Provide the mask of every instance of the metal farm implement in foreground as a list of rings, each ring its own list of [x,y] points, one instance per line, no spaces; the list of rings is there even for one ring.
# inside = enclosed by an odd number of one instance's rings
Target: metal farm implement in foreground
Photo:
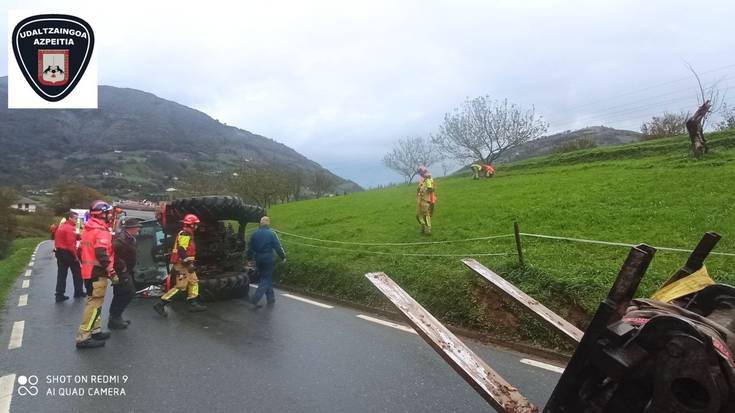
[[[644,244],[638,245],[631,249],[608,295],[600,304],[586,332],[580,330],[496,274],[473,259],[462,259],[463,263],[498,289],[525,307],[541,320],[560,332],[576,349],[543,411],[547,413],[730,413],[735,412],[735,372],[732,352],[735,347],[735,287],[714,283],[707,274],[703,262],[720,238],[716,233],[707,233],[692,253],[684,267],[678,270],[651,299],[633,299],[638,286],[657,250]],[[513,386],[505,380],[384,273],[367,273],[366,277],[396,306],[419,335],[497,411],[505,413],[538,412],[538,408],[531,403]]]

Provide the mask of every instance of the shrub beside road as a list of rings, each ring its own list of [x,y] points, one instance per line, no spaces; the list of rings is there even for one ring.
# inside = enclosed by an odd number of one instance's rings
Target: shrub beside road
[[[25,238],[12,241],[9,251],[6,257],[0,260],[0,305],[3,305],[12,285],[28,264],[31,256],[37,244],[44,240],[41,238]]]
[[[438,194],[433,237],[421,237],[415,218],[415,184],[274,206],[270,211],[275,229],[314,238],[349,242],[390,243],[454,240],[513,233],[513,220],[519,221],[522,232],[679,248],[693,248],[705,231],[717,231],[724,237],[715,251],[735,252],[735,219],[732,190],[735,173],[735,131],[709,134],[711,152],[697,161],[688,154],[689,139],[684,136],[612,147],[588,149],[500,165],[495,178],[474,181],[467,175],[437,178]],[[319,242],[281,234],[289,259],[281,273],[279,282],[314,292],[377,307],[386,306],[385,301],[363,277],[364,272],[385,271],[434,314],[449,322],[498,335],[548,343],[555,340],[544,335],[541,328],[514,308],[498,302],[498,297],[463,266],[457,257],[427,257],[401,254],[458,254],[509,253],[505,256],[476,256],[479,261],[582,327],[610,287],[628,250],[624,247],[585,244],[524,237],[526,268],[519,267],[512,236],[481,241],[408,246],[365,246]],[[639,295],[648,295],[688,258],[686,253],[659,251],[639,290]],[[735,257],[711,256],[706,263],[714,280],[735,284]]]

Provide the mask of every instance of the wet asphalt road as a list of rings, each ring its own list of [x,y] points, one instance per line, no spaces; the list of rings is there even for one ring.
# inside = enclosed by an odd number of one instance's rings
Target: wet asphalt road
[[[21,274],[0,315],[0,413],[9,402],[10,412],[194,412],[205,411],[228,412],[490,412],[494,410],[417,335],[358,318],[359,311],[343,307],[325,308],[277,294],[276,306],[252,311],[240,300],[210,303],[209,312],[188,314],[183,303],[175,303],[168,319],[159,318],[151,309],[154,299],[135,298],[125,314],[133,322],[128,330],[114,331],[105,348],[80,351],[74,348],[74,337],[82,315],[83,298],[56,304],[53,299],[56,267],[49,242],[41,243],[29,278]],[[557,373],[520,363],[519,359],[535,357],[466,341],[480,356],[538,406],[543,406],[559,377]],[[36,396],[20,389],[19,376],[38,376]],[[21,347],[9,349],[12,330],[19,320],[24,322]],[[27,295],[27,305],[19,306],[20,295]],[[70,275],[66,295],[73,294]],[[102,318],[106,329],[107,314],[106,308]],[[29,280],[29,287],[23,288],[23,280]],[[2,393],[12,391],[12,399]],[[105,304],[109,305],[111,288]]]

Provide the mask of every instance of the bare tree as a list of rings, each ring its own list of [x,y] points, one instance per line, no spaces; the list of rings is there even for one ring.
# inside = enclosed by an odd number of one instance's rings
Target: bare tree
[[[660,116],[653,116],[652,119],[642,124],[641,131],[646,139],[653,139],[674,136],[684,134],[686,130],[685,122],[689,117],[688,113],[682,112],[677,114],[665,112]]]
[[[418,167],[422,165],[429,166],[441,160],[442,156],[429,139],[425,139],[417,136],[399,139],[392,151],[384,156],[383,162],[386,166],[402,175],[407,183],[412,181],[417,174]]]
[[[716,81],[710,88],[707,95],[698,75],[692,66],[687,63],[688,68],[692,73],[697,81],[699,87],[701,102],[698,96],[698,108],[692,116],[687,119],[685,125],[691,141],[691,150],[695,157],[699,157],[703,154],[708,152],[708,146],[703,134],[706,121],[710,113],[718,109],[722,103]]]
[[[491,100],[489,96],[481,96],[473,99],[468,99],[451,113],[445,114],[444,120],[437,135],[432,136],[432,141],[437,145],[448,155],[456,159],[464,161],[483,160],[490,163],[496,159],[504,152],[541,136],[547,131],[549,124],[536,115],[534,108],[525,110],[505,99],[501,101]]]

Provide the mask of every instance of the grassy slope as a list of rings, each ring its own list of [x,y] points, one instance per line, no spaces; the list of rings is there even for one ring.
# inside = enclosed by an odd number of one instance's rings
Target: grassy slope
[[[44,239],[38,238],[25,238],[13,241],[8,256],[0,261],[0,305],[4,304],[6,296],[9,292],[12,285],[28,263],[31,255],[37,244]]]
[[[712,152],[699,161],[688,157],[688,140],[683,137],[536,158],[500,167],[495,178],[476,182],[467,177],[438,178],[438,203],[434,218],[434,241],[512,233],[512,220],[518,220],[524,232],[682,248],[692,248],[705,231],[717,231],[724,236],[716,251],[735,252],[735,218],[733,214],[733,179],[735,175],[735,133],[710,135]],[[451,254],[465,254],[515,251],[512,237],[480,242],[414,247],[359,247],[307,241],[282,235],[290,261],[280,278],[283,283],[376,306],[386,303],[363,277],[364,272],[385,271],[432,312],[450,322],[503,335],[519,336],[526,339],[539,338],[539,327],[511,308],[498,312],[497,298],[455,258],[426,258],[372,255],[366,251]],[[477,257],[480,262],[504,275],[534,297],[581,324],[607,292],[627,252],[626,248],[524,238],[528,269],[519,269],[513,257]],[[323,239],[368,242],[410,242],[423,240],[414,217],[414,184],[386,189],[276,206],[270,211],[276,229]],[[687,253],[659,252],[643,281],[638,295],[647,295],[686,260]],[[712,275],[719,281],[735,283],[735,257],[712,257],[707,260]],[[352,252],[306,247],[303,243],[355,250]]]

